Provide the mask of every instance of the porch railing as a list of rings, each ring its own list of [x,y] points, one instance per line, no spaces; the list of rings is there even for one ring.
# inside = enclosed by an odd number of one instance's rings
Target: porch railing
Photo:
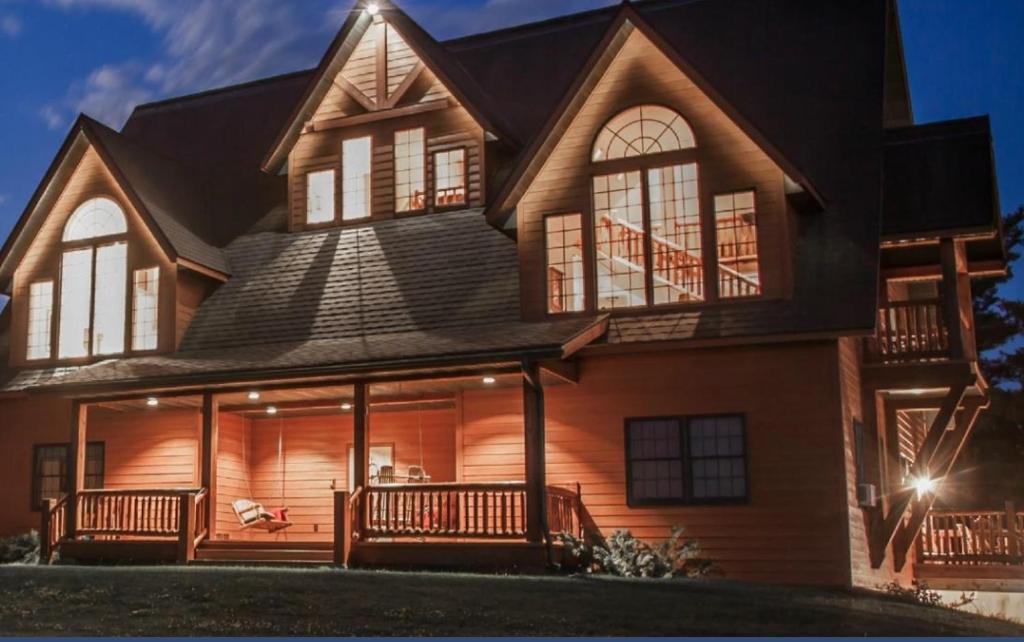
[[[391,484],[365,487],[360,497],[361,509],[361,532],[368,537],[402,537],[515,538],[525,537],[526,531],[526,485],[523,481],[502,483],[469,483]]]
[[[942,301],[937,299],[914,301],[890,302],[880,306],[878,314],[877,332],[871,346],[872,355],[876,360],[885,362],[936,359],[949,356],[949,335],[943,316]]]
[[[67,537],[68,497],[66,496],[58,500],[50,499],[45,501],[41,509],[42,522],[40,532],[40,560],[43,564],[51,562],[59,542]]]
[[[575,491],[557,486],[547,486],[547,523],[549,532],[556,536],[561,533],[571,534],[575,537],[582,538],[584,534],[583,527],[580,484],[576,484]]]
[[[918,561],[922,563],[937,563],[962,565],[985,564],[999,564],[1024,565],[1024,512],[1018,512],[1013,502],[1007,502],[1004,511],[977,511],[971,512],[949,511],[931,511],[926,518],[918,542]]]

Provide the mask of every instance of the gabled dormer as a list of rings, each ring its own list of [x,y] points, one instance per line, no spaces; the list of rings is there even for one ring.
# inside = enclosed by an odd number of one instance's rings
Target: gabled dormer
[[[288,173],[289,229],[298,230],[342,225],[400,216],[482,206],[485,198],[485,146],[503,136],[479,105],[486,102],[470,78],[443,48],[399,9],[389,3],[357,5],[321,63],[305,95],[268,156],[264,168],[271,173]]]

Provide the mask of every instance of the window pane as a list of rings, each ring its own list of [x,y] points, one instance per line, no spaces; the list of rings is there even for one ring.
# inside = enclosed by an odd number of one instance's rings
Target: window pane
[[[335,216],[335,174],[334,169],[307,173],[307,223],[314,224],[332,222]]]
[[[630,500],[680,500],[684,498],[684,487],[680,437],[680,421],[672,419],[660,419],[656,420],[633,420],[628,425],[629,452]]]
[[[120,207],[110,199],[104,198],[95,198],[87,201],[77,208],[66,224],[63,235],[63,242],[73,241],[127,233],[126,219]]]
[[[645,278],[645,250],[646,236],[643,229],[643,216],[641,175],[639,171],[594,177],[594,213],[598,308],[603,310],[624,308],[647,305]]]
[[[93,355],[109,355],[124,352],[125,346],[126,295],[127,283],[127,246],[124,242],[96,248],[96,270],[95,305],[93,325]]]
[[[693,485],[693,495],[694,499],[741,498],[746,496],[746,468],[742,418],[737,416],[690,419],[689,425],[689,440]]]
[[[28,360],[47,359],[51,356],[51,339],[53,296],[53,281],[45,281],[31,284],[29,295],[29,310],[27,348],[27,356]]]
[[[395,171],[395,207],[397,212],[405,212],[421,210],[426,207],[425,178],[425,139],[424,128],[396,132],[394,153]]]
[[[92,263],[93,249],[88,248],[65,252],[62,259],[60,305],[59,344],[58,353],[61,358],[72,358],[88,356],[89,334],[89,323],[92,283]]]
[[[584,310],[584,289],[582,230],[582,217],[578,214],[550,216],[545,218],[545,232],[547,259],[547,297],[548,313],[575,312]]]
[[[157,348],[158,340],[158,312],[159,268],[154,267],[135,271],[133,281],[133,303],[132,344],[133,350],[153,350]]]
[[[442,207],[465,204],[466,200],[465,185],[466,181],[465,160],[465,149],[458,149],[434,154],[435,184],[435,205]]]
[[[692,148],[696,146],[693,133],[687,122],[679,114],[665,107],[654,105],[646,105],[628,109],[620,113],[610,120],[597,136],[592,153],[592,160],[596,162]]]
[[[370,217],[371,173],[372,151],[371,137],[344,140],[342,158],[342,178],[343,188],[342,192],[343,220],[354,220]]]
[[[41,501],[48,499],[60,499],[66,493],[67,485],[66,467],[67,463],[67,446],[45,446],[35,448],[35,472],[37,476],[33,496],[34,505],[38,506]]]
[[[659,304],[704,301],[703,266],[701,244],[701,228],[697,165],[693,163],[648,170],[649,201],[652,241],[652,258],[654,262],[654,303]]]
[[[715,212],[719,281],[719,293],[722,298],[756,296],[761,293],[759,270],[755,200],[753,191],[747,191],[715,196]]]
[[[91,443],[87,445],[84,484],[84,489],[102,489],[104,485],[105,453],[105,448],[103,443]]]

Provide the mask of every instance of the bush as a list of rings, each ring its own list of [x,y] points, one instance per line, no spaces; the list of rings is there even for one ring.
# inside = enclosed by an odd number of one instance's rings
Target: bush
[[[38,564],[40,557],[40,541],[39,534],[33,530],[28,533],[7,538],[0,540],[0,564]]]
[[[952,609],[957,609],[975,602],[976,593],[962,593],[960,598],[954,602],[945,603],[939,593],[930,589],[925,583],[920,583],[915,580],[909,588],[905,587],[894,581],[881,587],[889,595],[906,602],[930,606],[946,607]]]
[[[668,539],[655,546],[635,537],[627,530],[616,530],[605,542],[591,546],[570,534],[564,533],[559,536],[571,557],[589,573],[604,573],[624,577],[666,578],[677,577],[702,577],[719,573],[717,567],[709,560],[700,557],[701,550],[697,540],[683,538],[684,531],[683,527],[674,527]]]

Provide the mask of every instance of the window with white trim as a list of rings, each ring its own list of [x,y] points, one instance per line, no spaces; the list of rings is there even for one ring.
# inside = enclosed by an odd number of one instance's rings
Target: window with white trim
[[[335,170],[314,171],[307,174],[307,211],[306,220],[307,224],[316,224],[333,222],[335,218]]]

